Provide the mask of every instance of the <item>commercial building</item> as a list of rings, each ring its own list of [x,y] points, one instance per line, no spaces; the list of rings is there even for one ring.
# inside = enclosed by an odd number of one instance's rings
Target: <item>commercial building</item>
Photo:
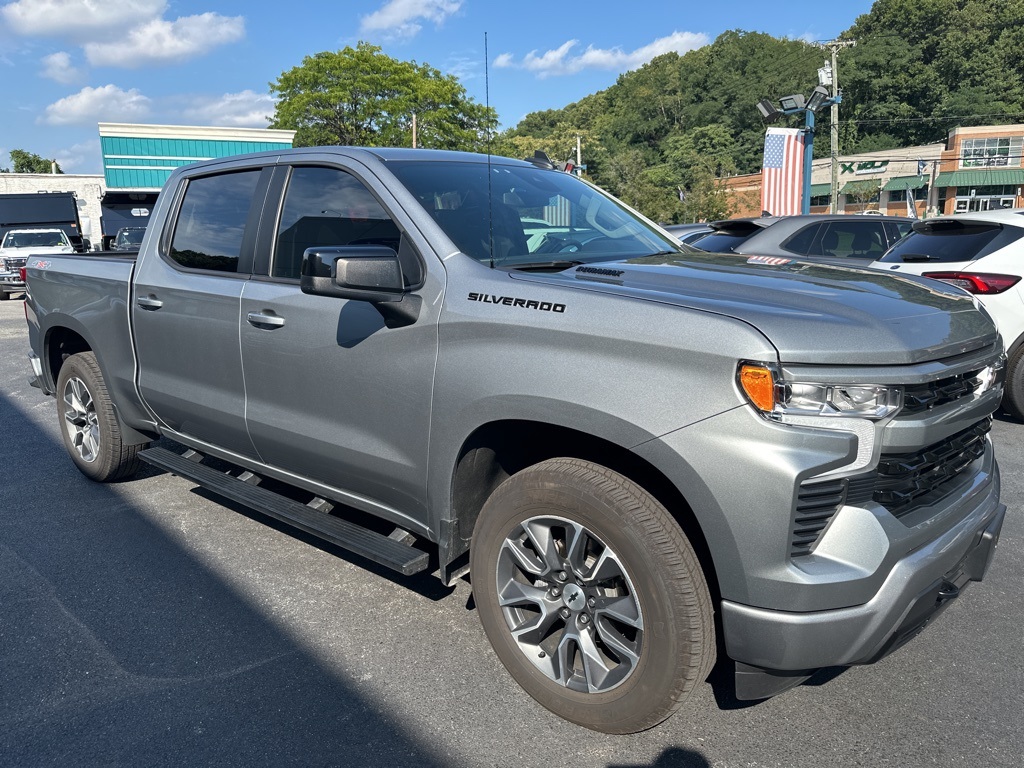
[[[1024,168],[1022,149],[1024,142],[1024,124],[959,128],[949,131],[946,143],[933,144],[839,157],[837,176],[839,192],[837,210],[841,213],[860,213],[872,211],[894,215],[908,215],[911,204],[919,217],[1023,206]],[[721,180],[731,196],[735,217],[760,216],[761,172]],[[811,184],[811,213],[830,212],[832,164],[829,158],[813,161]]]
[[[100,123],[99,130],[103,167],[103,175],[45,174],[0,174],[0,193],[72,191],[78,199],[83,233],[97,247],[106,247],[119,228],[129,226],[145,226],[158,193],[174,169],[193,162],[238,154],[292,148],[294,131],[225,127]]]

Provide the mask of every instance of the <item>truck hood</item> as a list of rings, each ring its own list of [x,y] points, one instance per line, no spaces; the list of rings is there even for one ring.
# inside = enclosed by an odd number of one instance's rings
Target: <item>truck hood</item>
[[[0,257],[4,256],[9,257],[26,257],[32,255],[67,254],[75,252],[72,246],[31,246],[30,247],[6,248],[0,248]]]
[[[967,293],[942,283],[922,278],[777,258],[715,254],[684,253],[582,265],[559,273],[511,272],[512,278],[659,302],[729,316],[753,325],[775,345],[784,363],[881,365],[910,364],[940,359],[994,344],[999,337],[992,322]]]

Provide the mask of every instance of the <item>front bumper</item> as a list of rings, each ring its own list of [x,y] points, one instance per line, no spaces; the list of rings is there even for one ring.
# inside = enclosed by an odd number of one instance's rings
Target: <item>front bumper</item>
[[[0,274],[0,289],[9,292],[20,292],[25,290],[25,283],[21,280],[20,275],[12,273]]]
[[[982,581],[989,568],[1007,508],[998,502],[999,484],[994,482],[985,501],[969,516],[940,536],[898,561],[874,597],[863,605],[833,610],[799,613],[763,609],[722,600],[721,608],[727,654],[738,662],[761,669],[805,674],[820,667],[870,663],[893,651],[921,631],[971,581]]]

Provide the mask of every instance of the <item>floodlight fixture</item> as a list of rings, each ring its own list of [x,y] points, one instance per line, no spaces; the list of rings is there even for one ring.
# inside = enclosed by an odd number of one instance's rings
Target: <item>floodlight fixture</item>
[[[815,112],[827,103],[830,98],[830,93],[824,86],[820,85],[814,88],[806,104],[806,109]]]
[[[762,99],[756,105],[759,112],[767,123],[773,123],[778,121],[783,115],[769,99]]]
[[[805,108],[805,97],[801,94],[794,94],[782,98],[778,101],[783,112],[790,112],[802,110]]]

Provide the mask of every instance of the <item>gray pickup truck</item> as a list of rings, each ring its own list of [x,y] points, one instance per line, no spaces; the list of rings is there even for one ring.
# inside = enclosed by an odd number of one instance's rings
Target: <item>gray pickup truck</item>
[[[528,693],[560,716],[596,730],[623,733],[654,726],[676,710],[719,660],[733,672],[739,698],[768,698],[825,667],[871,663],[908,641],[989,567],[1005,513],[989,431],[1004,379],[1002,345],[990,320],[966,293],[938,282],[776,258],[696,253],[600,190],[543,162],[417,150],[317,148],[208,161],[176,170],[160,195],[138,257],[29,257],[27,312],[35,383],[55,400],[69,457],[85,475],[100,482],[128,478],[143,460],[405,575],[433,568],[447,584],[469,571],[479,620],[502,663]]]

